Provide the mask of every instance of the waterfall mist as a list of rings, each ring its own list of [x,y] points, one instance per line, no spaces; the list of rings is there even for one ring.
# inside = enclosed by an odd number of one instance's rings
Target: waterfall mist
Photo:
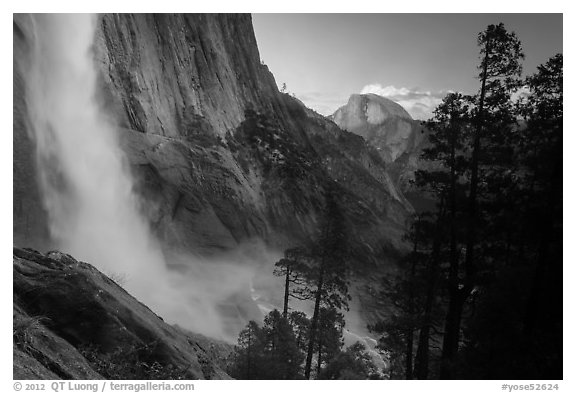
[[[139,212],[138,199],[133,190],[133,183],[126,160],[117,140],[114,124],[105,116],[96,100],[98,75],[91,50],[94,40],[97,18],[92,15],[50,15],[32,15],[34,45],[27,82],[27,103],[33,136],[36,142],[38,169],[45,207],[49,216],[49,228],[55,246],[79,259],[93,264],[104,272],[125,277],[125,286],[128,291],[168,321],[213,337],[226,338],[225,328],[220,310],[223,302],[242,288],[247,288],[251,270],[230,264],[193,261],[185,273],[176,273],[169,270],[158,242],[151,234],[148,223]]]

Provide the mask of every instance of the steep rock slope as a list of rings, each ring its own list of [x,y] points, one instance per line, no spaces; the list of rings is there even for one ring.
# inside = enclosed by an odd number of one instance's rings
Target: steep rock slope
[[[147,212],[157,232],[167,245],[208,253],[220,248],[230,248],[250,238],[259,237],[280,248],[314,235],[323,204],[323,193],[333,182],[342,190],[340,203],[354,223],[352,228],[362,246],[373,256],[383,248],[402,248],[401,233],[410,205],[396,188],[383,162],[368,145],[339,129],[331,122],[307,109],[295,99],[278,92],[273,76],[260,60],[249,15],[195,15],[104,15],[100,18],[95,50],[102,77],[102,96],[108,110],[122,127],[120,135],[134,169]]]
[[[418,121],[413,120],[406,110],[396,103],[386,98],[373,94],[354,94],[349,99],[348,103],[337,110],[331,117],[341,128],[362,136],[373,146],[377,149],[387,164],[388,172],[395,182],[403,192],[408,193],[412,191],[409,182],[413,177],[413,173],[419,166],[419,155],[427,143],[427,131]]]
[[[191,334],[167,324],[144,305],[140,303],[109,278],[90,265],[76,260],[67,254],[52,252],[45,255],[35,251],[15,248],[13,254],[14,328],[13,379],[99,379],[103,378],[154,379],[158,377],[192,379],[227,379],[227,374],[221,370],[218,361],[227,350],[227,346]]]
[[[256,238],[279,250],[316,237],[324,208],[325,192],[332,190],[346,220],[356,256],[355,281],[363,296],[356,297],[365,311],[371,307],[370,288],[363,288],[367,276],[376,281],[382,271],[392,267],[405,246],[401,238],[412,207],[398,188],[394,173],[376,148],[354,133],[342,130],[333,122],[308,109],[299,101],[278,91],[272,74],[260,60],[249,15],[106,15],[99,16],[93,51],[100,76],[99,102],[118,125],[118,139],[127,155],[141,200],[141,211],[148,219],[166,251],[205,254],[215,254]],[[34,143],[29,136],[25,97],[25,71],[34,42],[27,15],[14,15],[14,245],[44,250],[52,248],[46,218],[35,177]],[[40,314],[18,306],[15,312],[33,318]],[[32,364],[38,360],[21,351],[14,352]],[[51,370],[42,370],[33,375],[47,375]],[[124,311],[131,316],[130,306]]]
[[[340,202],[366,255],[373,260],[381,251],[402,248],[401,234],[410,205],[396,187],[382,160],[371,147],[303,106],[299,101],[278,92],[273,76],[260,60],[249,15],[106,15],[99,16],[94,51],[101,78],[100,102],[118,125],[120,142],[127,153],[142,199],[142,209],[167,248],[206,253],[232,248],[251,238],[262,238],[269,244],[281,248],[315,235],[326,189],[334,184],[342,190]],[[14,17],[15,74],[14,159],[14,200],[15,244],[44,246],[49,241],[33,170],[33,142],[28,139],[23,78],[27,55],[34,42],[25,14]],[[255,134],[266,134],[264,139]]]
[[[13,31],[13,228],[14,244],[41,249],[48,247],[48,240],[49,236],[47,224],[47,216],[42,204],[40,191],[37,180],[34,144],[27,130],[28,126],[28,119],[25,100],[26,94],[25,73],[30,61],[31,41],[27,15],[19,14],[14,14]]]
[[[363,282],[366,277],[378,278],[381,272],[392,267],[405,247],[402,237],[412,207],[398,188],[394,173],[375,148],[358,135],[341,129],[333,122],[308,109],[299,101],[278,91],[272,74],[260,60],[249,15],[106,15],[99,16],[93,51],[100,76],[99,102],[118,125],[118,138],[130,164],[141,200],[141,208],[166,251],[205,254],[215,254],[256,238],[279,250],[316,237],[324,208],[326,192],[332,189],[346,219],[356,258],[356,282]],[[13,28],[15,53],[14,156],[14,245],[45,249],[51,246],[43,208],[34,176],[34,143],[28,136],[24,78],[28,56],[34,43],[27,15],[15,15]],[[371,303],[370,296],[359,297],[362,303]]]
[[[393,162],[405,153],[409,154],[422,143],[422,129],[417,121],[413,120],[406,110],[396,103],[386,98],[373,94],[353,94],[346,105],[339,108],[332,116],[334,122],[344,129],[362,136],[379,150],[387,162]]]
[[[171,137],[185,137],[203,135],[210,137],[224,136],[226,132],[234,130],[244,118],[244,109],[250,106],[264,109],[274,109],[278,93],[272,76],[260,61],[249,15],[164,14],[108,15],[101,16],[96,41],[96,57],[101,63],[104,86],[114,101],[120,123],[133,130]]]

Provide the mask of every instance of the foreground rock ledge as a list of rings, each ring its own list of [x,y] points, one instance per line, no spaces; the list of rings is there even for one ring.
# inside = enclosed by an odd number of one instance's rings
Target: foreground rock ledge
[[[71,256],[58,252],[50,252],[45,255],[33,250],[13,248],[13,379],[103,379],[114,375],[116,379],[230,379],[220,367],[230,350],[230,346],[188,332],[168,324],[114,282],[91,265],[77,261]]]

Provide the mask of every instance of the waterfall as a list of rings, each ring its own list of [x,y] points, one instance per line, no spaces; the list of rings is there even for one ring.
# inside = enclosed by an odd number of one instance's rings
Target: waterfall
[[[125,287],[131,294],[170,321],[215,336],[219,335],[220,325],[215,305],[202,300],[209,297],[192,289],[193,282],[168,270],[160,246],[151,234],[148,223],[138,211],[138,199],[133,190],[134,186],[124,153],[120,148],[113,122],[104,114],[97,101],[97,71],[92,50],[97,20],[94,15],[71,15],[32,15],[32,22],[34,35],[31,61],[27,77],[27,103],[32,132],[37,148],[38,171],[44,204],[49,216],[49,229],[55,246],[81,260],[91,263],[106,273],[125,277]]]
[[[137,296],[152,301],[150,291],[146,289],[152,278],[162,274],[165,266],[161,252],[150,233],[147,223],[139,213],[137,199],[133,191],[133,183],[123,153],[119,147],[114,126],[102,112],[96,100],[97,84],[97,73],[91,51],[96,25],[96,17],[89,15],[33,15],[34,46],[28,78],[27,104],[36,143],[39,174],[51,235],[58,247],[80,259],[88,261],[105,271],[127,275],[130,289]]]
[[[48,214],[50,234],[55,247],[95,266],[106,274],[125,277],[125,289],[168,321],[209,336],[235,341],[238,329],[242,328],[242,318],[237,315],[238,304],[249,301],[248,283],[253,274],[249,268],[238,265],[236,256],[221,256],[216,260],[199,260],[188,255],[170,255],[171,262],[187,268],[178,272],[169,269],[159,243],[152,234],[147,221],[139,211],[139,203],[125,154],[120,148],[115,124],[104,112],[97,99],[98,85],[98,72],[92,51],[98,20],[96,16],[74,14],[60,15],[31,15],[33,31],[30,65],[26,77],[26,99],[29,115],[31,133],[36,145],[39,181],[45,207]]]

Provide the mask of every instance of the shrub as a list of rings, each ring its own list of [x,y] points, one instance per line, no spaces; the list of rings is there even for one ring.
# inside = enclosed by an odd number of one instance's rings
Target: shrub
[[[47,317],[36,316],[32,317],[23,315],[18,316],[14,315],[13,322],[13,342],[21,349],[26,352],[29,352],[34,342],[35,333],[39,332],[42,328],[42,321],[47,320]]]
[[[156,360],[151,359],[152,351],[149,345],[140,347],[132,346],[122,348],[120,347],[111,352],[105,353],[101,352],[98,347],[92,345],[88,345],[80,348],[80,352],[88,361],[97,372],[107,379],[118,380],[178,380],[185,379],[187,369],[179,369],[171,364],[162,364]]]

